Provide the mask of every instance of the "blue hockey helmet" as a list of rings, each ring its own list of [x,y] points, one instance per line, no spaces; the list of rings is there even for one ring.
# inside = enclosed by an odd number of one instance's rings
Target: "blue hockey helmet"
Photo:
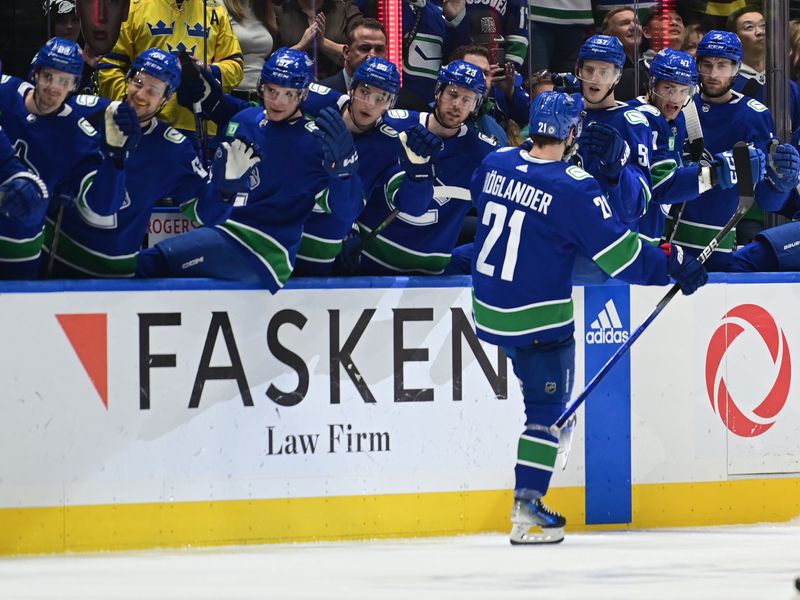
[[[156,48],[152,48],[144,51],[135,59],[128,74],[129,77],[136,73],[142,72],[154,77],[164,82],[167,86],[165,95],[168,97],[179,87],[181,80],[181,67],[178,59],[175,55]]]
[[[47,41],[45,45],[37,52],[32,61],[29,76],[32,79],[35,72],[42,68],[49,68],[74,75],[78,81],[82,75],[84,67],[84,62],[81,49],[77,43],[63,38],[55,37]]]
[[[395,64],[383,58],[375,56],[367,59],[358,67],[353,76],[352,83],[354,85],[360,83],[369,85],[385,91],[394,96],[398,94],[400,90],[400,74]]]
[[[621,42],[617,37],[597,34],[589,38],[580,48],[578,59],[579,63],[585,60],[595,60],[609,63],[620,69],[624,66],[626,58],[625,52]]]
[[[531,136],[542,136],[566,141],[570,133],[575,127],[575,136],[578,136],[584,107],[582,98],[578,95],[572,95],[561,92],[543,92],[536,97],[531,106],[529,131]]]
[[[668,48],[664,48],[655,55],[651,62],[650,69],[650,75],[651,81],[662,80],[684,85],[692,86],[696,86],[698,81],[698,74],[695,61],[691,55],[685,52]]]
[[[698,45],[696,53],[696,58],[713,57],[729,59],[736,63],[741,63],[743,56],[743,47],[741,41],[735,33],[731,32],[716,30],[711,30],[701,40]]]
[[[307,89],[313,79],[313,63],[307,54],[299,50],[283,47],[276,51],[266,59],[262,68],[258,85],[259,89],[263,83],[270,83],[283,87],[287,87],[302,90]]]
[[[449,85],[456,85],[477,93],[481,99],[486,92],[486,82],[482,69],[471,63],[461,60],[455,60],[450,63],[442,67],[438,76],[435,93],[437,93]]]

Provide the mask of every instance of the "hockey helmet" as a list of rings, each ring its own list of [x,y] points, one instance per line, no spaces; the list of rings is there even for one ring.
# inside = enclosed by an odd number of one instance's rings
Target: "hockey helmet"
[[[271,83],[275,85],[301,90],[307,89],[313,79],[313,63],[307,54],[302,51],[283,47],[277,50],[266,59],[262,68],[258,86],[259,88],[265,83]]]
[[[154,77],[164,82],[167,86],[165,95],[168,97],[177,89],[181,81],[181,69],[179,61],[175,55],[156,48],[152,48],[144,51],[135,59],[128,74],[129,78],[136,73],[142,72]]]
[[[455,60],[450,63],[442,67],[438,76],[435,93],[438,93],[448,85],[454,85],[462,87],[474,92],[481,98],[486,94],[486,84],[484,75],[482,69],[471,63],[461,60]]]
[[[684,85],[692,86],[696,86],[698,81],[698,76],[696,64],[692,56],[685,52],[669,48],[665,48],[658,52],[652,60],[650,67],[650,75],[651,81],[662,80]]]
[[[583,112],[583,99],[578,95],[572,95],[561,92],[543,92],[535,98],[531,108],[530,117],[530,126],[529,130],[531,136],[542,136],[565,141],[574,127],[576,138],[578,136]]]
[[[50,68],[73,75],[78,79],[82,76],[84,65],[81,49],[77,43],[63,38],[55,37],[47,41],[45,45],[37,52],[32,61],[29,76],[32,80],[35,72],[44,67]]]
[[[400,74],[395,64],[387,60],[380,57],[370,57],[359,66],[353,76],[352,83],[353,86],[360,83],[369,85],[385,91],[394,96],[398,94],[400,90]]]
[[[621,42],[617,37],[597,34],[589,38],[580,48],[578,59],[579,64],[586,60],[595,60],[610,63],[621,70],[625,63],[626,57],[624,49]]]
[[[696,57],[698,60],[704,57],[712,57],[723,58],[731,60],[735,63],[741,63],[743,56],[743,46],[736,33],[717,30],[711,30],[701,40],[698,45],[696,53]]]

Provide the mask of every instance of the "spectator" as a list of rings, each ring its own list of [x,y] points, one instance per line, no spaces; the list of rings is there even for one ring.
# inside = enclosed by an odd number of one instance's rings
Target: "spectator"
[[[113,49],[119,37],[122,23],[129,18],[130,0],[77,0],[78,13],[81,25],[81,30],[85,43],[83,50],[83,59],[90,68],[96,69],[101,58]]]
[[[77,42],[80,35],[80,22],[77,15],[76,5],[74,0],[47,0],[47,4],[45,4],[45,11],[48,17],[49,27],[49,37],[58,37]]]
[[[578,51],[593,22],[590,0],[538,0],[530,4],[530,67],[533,72],[548,69],[554,72],[572,72],[577,59]]]
[[[792,20],[789,25],[790,29],[790,75],[792,80],[796,81],[800,80],[800,20]]]
[[[256,89],[262,67],[265,60],[271,53],[275,45],[275,41],[278,36],[278,29],[275,11],[271,0],[223,0],[230,15],[232,28],[239,42],[242,51],[244,63],[244,76],[237,88],[233,90],[232,94],[245,99],[260,102],[260,98]]]
[[[630,68],[634,66],[638,60],[641,41],[641,28],[634,8],[629,6],[615,8],[608,12],[603,20],[601,30],[604,35],[609,35],[617,37],[622,43],[626,56],[625,68]]]
[[[521,68],[528,54],[528,0],[508,0],[501,2],[470,1],[466,3],[466,29],[469,33],[470,43],[486,47],[490,52],[490,64],[502,64],[507,61]]]
[[[676,6],[664,7],[656,7],[642,24],[642,33],[648,48],[643,54],[636,66],[624,69],[621,79],[616,91],[616,99],[626,101],[647,94],[650,64],[653,57],[660,50],[666,47],[674,49],[680,49],[685,39],[685,30],[682,13]]]
[[[384,26],[374,18],[366,18],[350,30],[348,37],[348,42],[343,49],[344,68],[337,73],[325,79],[319,81],[319,83],[341,93],[347,93],[354,74],[358,67],[368,58],[375,56],[386,58],[387,36]]]
[[[279,30],[282,44],[307,53],[312,57],[316,71],[316,79],[321,80],[333,75],[343,67],[343,49],[348,40],[347,33],[364,18],[355,3],[350,0],[324,0],[318,3],[313,0],[284,0],[276,11]]]
[[[593,0],[592,4],[594,8],[595,21],[600,31],[604,32],[604,23],[608,16],[614,11],[621,8],[633,9],[633,1],[629,2],[627,6],[620,6],[627,3],[620,2],[620,0]],[[635,11],[637,22],[642,22],[659,3],[659,0],[641,0],[636,3]]]
[[[233,31],[227,11],[221,5],[200,0],[181,0],[177,4],[164,2],[138,2],[131,5],[129,17],[121,27],[118,40],[111,53],[99,64],[99,81],[101,94],[114,100],[123,100],[127,93],[126,75],[135,57],[145,50],[152,47],[173,53],[184,51],[195,61],[206,65],[227,92],[239,85],[243,76],[243,60],[239,43]],[[163,108],[160,117],[193,140],[197,139],[194,115],[191,111],[178,105],[173,95]],[[208,124],[208,134],[213,135],[217,132],[214,124]],[[78,0],[85,3],[91,0]]]
[[[693,57],[695,57],[698,44],[706,32],[702,24],[698,23],[687,26],[683,45],[681,49],[689,54]]]
[[[465,0],[443,0],[441,7],[426,0],[403,0],[402,6],[403,44],[403,87],[396,106],[400,108],[428,112],[434,99],[434,90],[443,59],[456,47],[470,43],[470,38],[468,22],[464,19],[466,13]]]

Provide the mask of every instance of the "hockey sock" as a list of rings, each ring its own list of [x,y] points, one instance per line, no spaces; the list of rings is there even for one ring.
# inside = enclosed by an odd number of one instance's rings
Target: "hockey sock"
[[[520,437],[517,450],[517,462],[515,468],[515,491],[521,491],[520,496],[529,496],[531,491],[540,497],[547,493],[553,472],[558,450],[558,439],[542,430],[529,427]]]

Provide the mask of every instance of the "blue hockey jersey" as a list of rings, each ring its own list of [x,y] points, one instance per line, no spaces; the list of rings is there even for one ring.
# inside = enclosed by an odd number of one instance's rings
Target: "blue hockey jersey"
[[[627,143],[631,153],[627,163],[620,174],[617,182],[613,182],[605,175],[597,157],[581,152],[579,143],[578,156],[578,164],[597,180],[619,219],[629,227],[636,228],[641,217],[645,214],[651,195],[650,164],[651,160],[652,134],[647,118],[621,101],[613,106],[605,109],[587,109],[583,122],[584,129],[592,122],[604,123],[616,129]]]
[[[590,258],[607,274],[631,283],[663,285],[668,283],[667,260],[663,251],[641,241],[637,234],[625,228],[615,216],[598,183],[580,167],[560,161],[547,161],[534,158],[522,149],[506,148],[488,155],[473,176],[471,187],[478,211],[478,222],[473,269],[473,308],[478,338],[500,346],[525,346],[537,341],[544,342],[562,340],[574,332],[571,276],[576,257],[580,255]]]
[[[471,176],[485,155],[497,148],[495,142],[479,133],[471,126],[463,125],[456,135],[444,140],[444,147],[435,164],[435,180],[431,197],[421,198],[423,210],[414,209],[415,214],[401,212],[363,251],[361,269],[364,274],[441,274],[448,265],[464,219],[472,204],[469,186]],[[395,195],[402,179],[398,176],[389,180],[384,190],[370,198],[358,221],[362,235],[366,235],[384,221],[395,205]],[[393,130],[402,131],[416,123],[425,125],[433,115],[402,110],[388,111],[385,121]]]
[[[202,224],[215,227],[226,235],[230,242],[245,249],[249,260],[269,289],[275,291],[284,285],[293,270],[304,225],[316,203],[326,212],[353,214],[361,202],[361,182],[358,176],[341,179],[330,177],[324,167],[322,146],[313,133],[317,127],[304,117],[285,122],[269,122],[263,108],[251,107],[236,115],[228,124],[225,134],[227,139],[236,138],[257,146],[261,160],[251,175],[251,189],[249,193],[239,195],[233,204],[207,195],[200,201],[189,202],[181,207],[189,217]]]
[[[76,204],[66,208],[63,213],[53,272],[56,277],[132,277],[136,269],[137,257],[148,226],[150,216],[157,201],[166,198],[182,203],[198,199],[205,190],[206,174],[190,142],[185,136],[162,121],[153,118],[147,127],[137,148],[125,162],[126,177],[125,196],[118,211],[110,215],[96,214],[90,207]],[[45,250],[49,251],[54,214],[48,215]]]
[[[104,214],[114,210],[114,198],[119,198],[124,184],[124,172],[100,152],[101,134],[85,117],[89,110],[95,111],[93,97],[78,96],[69,99],[58,113],[45,116],[32,115],[25,106],[25,96],[33,91],[32,85],[14,77],[4,76],[0,79],[0,120],[20,162],[40,177],[47,187],[52,203],[58,202],[82,204]],[[5,241],[0,247],[0,277],[29,278],[38,276],[39,262],[44,235],[44,213],[40,222],[26,225],[0,217],[0,235]]]

